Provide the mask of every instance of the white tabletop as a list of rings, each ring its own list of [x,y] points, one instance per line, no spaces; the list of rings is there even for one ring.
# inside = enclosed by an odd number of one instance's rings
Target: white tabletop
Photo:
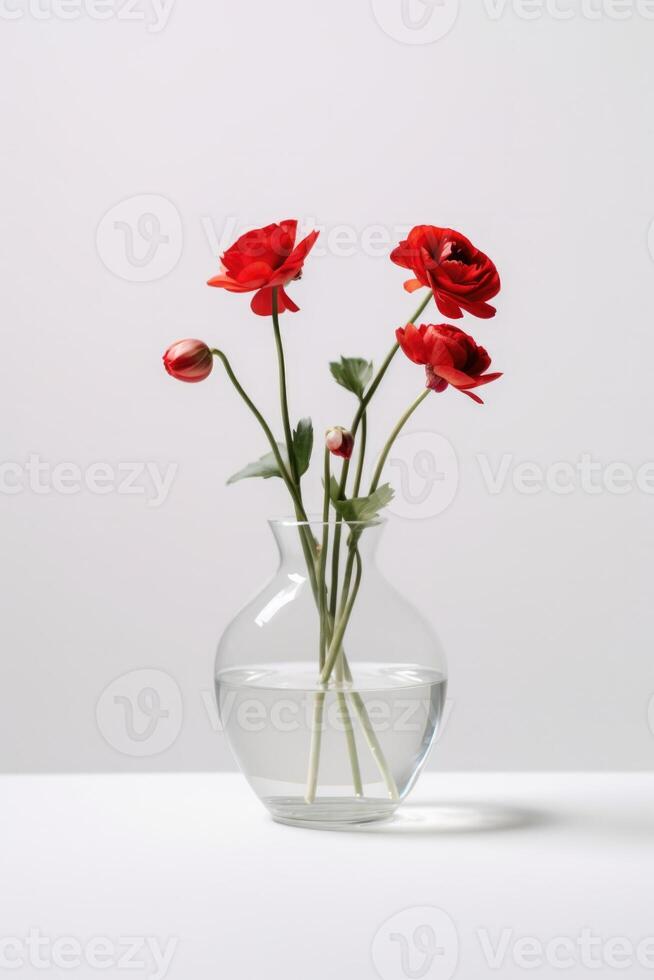
[[[97,776],[8,776],[1,779],[0,974],[17,977],[71,976],[77,978],[145,977],[174,980],[307,980],[426,977],[438,980],[536,976],[651,977],[654,973],[654,777],[649,774],[426,774],[394,822],[334,834],[275,825],[238,774]]]

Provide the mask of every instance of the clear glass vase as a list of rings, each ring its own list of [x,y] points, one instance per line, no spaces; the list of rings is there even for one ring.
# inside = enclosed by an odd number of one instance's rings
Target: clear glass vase
[[[281,556],[276,576],[232,621],[219,642],[215,672],[216,694],[222,725],[236,758],[249,783],[277,821],[315,827],[335,827],[390,817],[414,784],[438,730],[446,693],[446,663],[439,641],[426,620],[379,572],[375,553],[384,522],[344,524],[279,520],[270,522]],[[329,542],[322,558],[322,540]]]

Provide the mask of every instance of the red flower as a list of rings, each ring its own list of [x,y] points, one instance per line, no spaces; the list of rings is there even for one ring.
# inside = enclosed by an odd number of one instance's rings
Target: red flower
[[[502,373],[484,374],[492,362],[486,350],[475,343],[474,339],[456,327],[447,324],[414,326],[410,324],[396,331],[397,340],[405,354],[415,363],[425,365],[427,377],[427,386],[436,392],[444,391],[450,384],[479,403],[483,400],[470,390],[500,378]]]
[[[402,241],[391,253],[391,260],[402,267],[412,270],[416,278],[407,280],[404,284],[405,289],[410,292],[424,286],[433,290],[437,306],[442,315],[454,319],[462,318],[462,309],[482,318],[492,318],[497,310],[486,302],[496,296],[500,289],[499,275],[493,262],[466,238],[455,230],[420,224],[412,229],[407,239]]]
[[[282,288],[292,280],[301,278],[303,262],[317,239],[319,232],[314,230],[296,246],[297,220],[285,220],[280,223],[253,230],[241,236],[221,257],[222,272],[208,281],[209,285],[240,293],[256,291],[251,303],[252,312],[263,316],[272,315],[272,288],[278,286],[278,313],[288,310],[295,312],[299,309]]]
[[[213,366],[213,356],[208,346],[203,341],[192,339],[186,339],[175,342],[167,349],[163,357],[165,369],[169,374],[179,380],[190,383],[196,383],[205,379],[211,373]]]
[[[354,439],[351,433],[341,426],[329,428],[326,433],[325,442],[326,446],[331,453],[342,458],[347,459],[351,458],[354,446]]]

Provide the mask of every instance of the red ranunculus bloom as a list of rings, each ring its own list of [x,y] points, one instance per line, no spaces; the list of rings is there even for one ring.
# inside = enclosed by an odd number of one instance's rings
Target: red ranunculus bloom
[[[412,229],[407,239],[402,241],[391,253],[391,260],[402,267],[412,270],[416,278],[407,280],[404,285],[406,290],[411,292],[423,286],[432,289],[437,306],[442,315],[454,319],[462,318],[464,310],[482,318],[492,318],[497,310],[486,302],[496,296],[500,289],[500,279],[494,263],[465,237],[455,230],[420,224]]]
[[[482,399],[470,390],[502,377],[500,372],[485,374],[491,363],[491,358],[483,347],[477,345],[474,339],[456,327],[447,324],[414,326],[410,324],[396,331],[397,340],[405,354],[417,364],[425,365],[427,377],[427,386],[436,392],[444,391],[449,384],[461,391],[478,403],[482,403]]]
[[[194,339],[184,339],[176,342],[169,347],[163,356],[164,365],[167,372],[176,379],[186,382],[195,383],[203,380],[211,373],[213,366],[213,356],[211,350],[204,342]]]
[[[295,312],[299,309],[286,293],[283,287],[292,280],[300,278],[304,261],[320,233],[314,230],[296,246],[297,220],[286,220],[279,223],[250,231],[240,237],[221,257],[222,272],[208,281],[209,285],[240,293],[256,291],[250,305],[254,313],[264,316],[272,314],[272,287],[278,287],[278,313],[288,310]]]

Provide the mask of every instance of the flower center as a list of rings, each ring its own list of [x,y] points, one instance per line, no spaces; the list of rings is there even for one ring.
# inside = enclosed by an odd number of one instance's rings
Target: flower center
[[[467,250],[464,246],[458,243],[449,241],[444,246],[441,258],[445,261],[459,262],[466,265],[470,264],[471,260]]]

